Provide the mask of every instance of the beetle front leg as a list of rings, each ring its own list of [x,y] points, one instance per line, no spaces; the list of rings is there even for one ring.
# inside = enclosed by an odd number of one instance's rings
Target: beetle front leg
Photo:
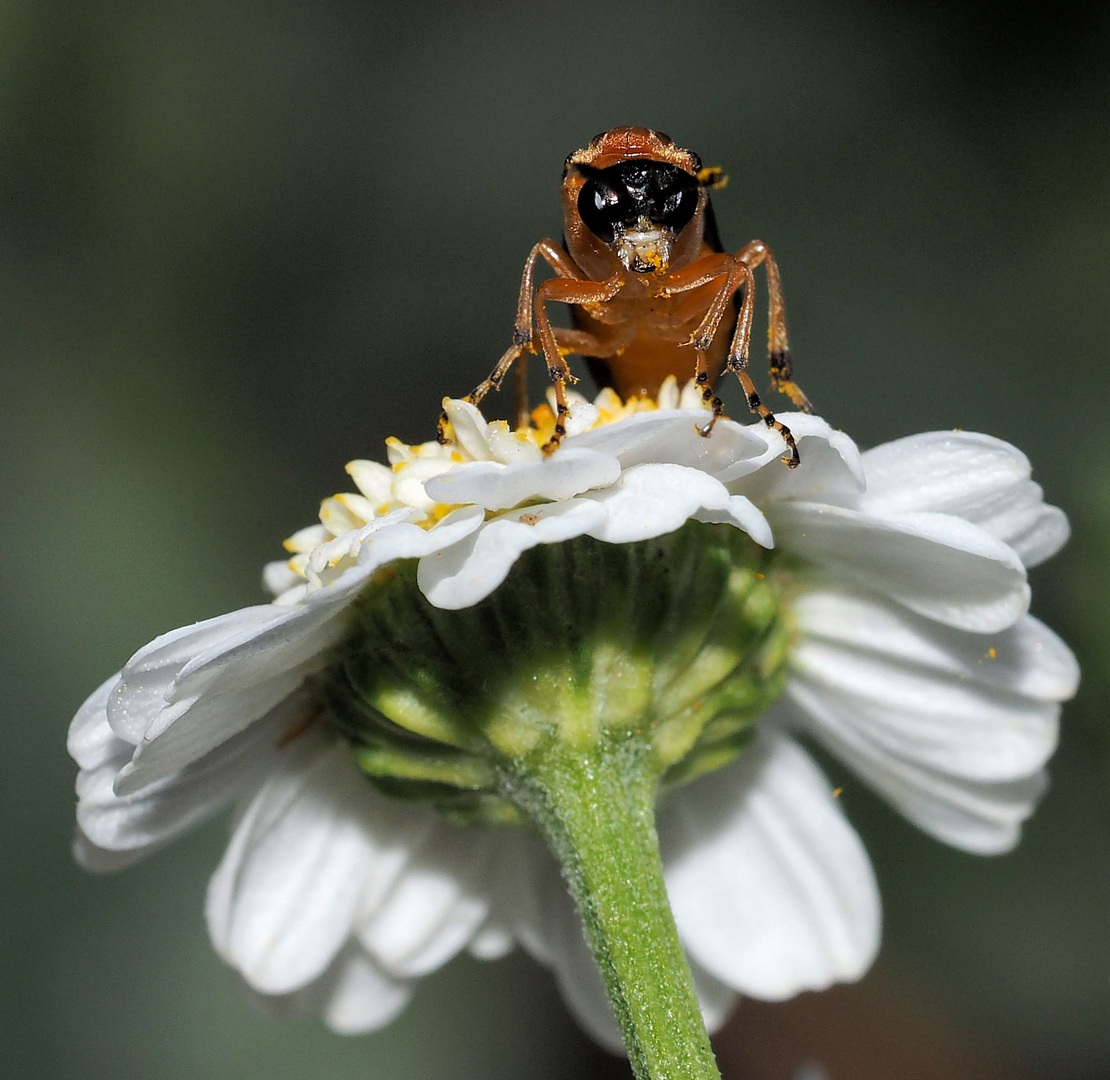
[[[502,356],[489,376],[462,399],[476,406],[492,390],[499,390],[505,376],[514,363],[524,355],[524,346],[514,343]],[[442,445],[446,445],[451,441],[448,432],[449,421],[446,412],[441,412],[437,426],[437,441]]]
[[[535,351],[533,344],[533,307],[535,268],[541,257],[560,278],[576,280],[581,279],[581,272],[571,258],[554,240],[547,238],[536,243],[527,257],[522,276],[512,343],[500,359],[491,374],[463,399],[476,406],[492,390],[499,390],[508,371],[518,360],[516,392],[516,423],[518,428],[526,426],[528,419],[526,353]],[[446,414],[442,412],[437,425],[437,442],[445,445],[450,441]]]
[[[578,382],[572,374],[560,349],[546,310],[546,303],[552,300],[573,305],[604,303],[612,299],[623,286],[623,278],[619,273],[604,282],[554,278],[544,281],[535,292],[535,321],[549,376],[555,385],[557,412],[554,433],[541,449],[545,455],[553,453],[565,435],[569,409],[565,393],[565,384]]]

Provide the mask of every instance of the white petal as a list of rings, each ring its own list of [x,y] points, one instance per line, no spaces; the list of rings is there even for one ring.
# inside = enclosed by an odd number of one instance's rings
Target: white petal
[[[314,524],[300,529],[284,541],[283,545],[288,552],[300,554],[307,553],[320,544],[328,540],[330,535],[322,524]]]
[[[561,542],[590,532],[604,524],[606,511],[594,501],[578,498],[511,511],[495,519],[454,546],[427,556],[421,560],[418,569],[418,585],[432,605],[446,609],[457,609],[471,606],[487,596],[504,581],[516,560],[522,552],[540,544]]]
[[[296,691],[308,674],[318,666],[313,662],[277,675],[262,683],[222,693],[209,692],[178,703],[161,714],[149,737],[136,751],[133,760],[118,773],[114,786],[117,796],[128,796],[164,779],[192,764],[269,713]]]
[[[482,507],[468,506],[450,512],[430,530],[410,523],[400,523],[378,532],[364,542],[358,551],[359,569],[364,579],[381,567],[397,559],[422,558],[456,544],[482,526],[485,516]]]
[[[425,490],[434,501],[449,504],[475,504],[487,509],[505,509],[533,499],[566,499],[590,489],[608,486],[620,476],[621,466],[614,457],[594,451],[567,447],[549,458],[517,465],[507,465],[496,462],[477,462],[460,465],[426,483]]]
[[[752,429],[727,420],[720,420],[708,438],[698,434],[707,422],[707,413],[702,409],[688,410],[662,410],[635,414],[615,423],[596,428],[566,441],[565,449],[584,447],[618,458],[623,469],[646,463],[668,463],[686,466],[715,474],[742,460],[753,460],[766,451],[766,442]]]
[[[255,988],[266,993],[289,993],[313,981],[327,968],[350,933],[360,903],[371,847],[363,825],[370,812],[368,787],[344,744],[323,742],[310,732],[293,743],[282,766],[262,787],[236,826],[229,848],[210,883],[206,910],[210,934],[217,952]]]
[[[392,485],[396,474],[387,466],[378,462],[360,459],[348,463],[344,468],[361,492],[372,504],[379,505],[389,502],[392,498]]]
[[[1007,782],[981,782],[958,778],[895,754],[873,742],[856,730],[853,717],[842,714],[839,703],[799,678],[788,683],[787,695],[774,710],[785,722],[805,728],[917,826],[946,843],[981,855],[1009,851],[1019,840],[1021,823],[1030,816],[1046,784],[1043,771]]]
[[[829,643],[855,650],[859,655],[883,658],[908,672],[924,670],[934,677],[941,673],[960,683],[995,687],[1045,703],[1068,700],[1078,688],[1079,669],[1073,653],[1054,632],[1032,616],[1025,616],[1012,627],[994,634],[979,635],[957,630],[920,617],[878,597],[834,587],[816,587],[797,598],[794,610],[803,639]]]
[[[971,780],[995,782],[1024,777],[1040,769],[1055,749],[1057,738],[1058,706],[1035,701],[997,687],[965,681],[947,672],[906,669],[901,662],[810,639],[800,644],[791,659],[792,678],[801,681],[853,726],[860,736],[898,757],[952,776]]]
[[[499,959],[509,954],[513,949],[515,944],[511,932],[499,924],[487,921],[475,934],[468,947],[468,951],[477,959],[489,961]]]
[[[263,585],[273,596],[278,597],[286,593],[291,589],[302,585],[304,580],[290,565],[288,560],[276,560],[266,564],[263,573]]]
[[[171,704],[204,694],[227,694],[248,689],[303,664],[322,653],[338,640],[344,631],[343,613],[347,603],[316,602],[290,608],[273,604],[269,608],[270,618],[193,655],[180,670],[165,700]],[[151,726],[145,734],[148,740],[166,727],[160,722]],[[125,668],[124,685],[128,681]]]
[[[393,979],[380,970],[356,943],[348,943],[324,973],[310,984],[292,993],[276,995],[260,993],[245,982],[243,989],[258,1011],[273,1016],[308,1015],[321,1016],[332,1029],[341,1034],[359,1034],[382,1027],[395,1018],[408,1002],[414,989],[411,983]]]
[[[649,464],[635,466],[623,472],[618,482],[603,492],[589,493],[583,497],[595,500],[607,510],[607,518],[602,524],[589,530],[589,534],[601,540],[614,543],[625,543],[654,538],[674,531],[692,517],[706,516],[713,520],[730,519],[740,526],[745,523],[758,529],[762,519],[754,516],[747,501],[734,504],[727,490],[720,482],[698,470],[672,464]],[[768,546],[772,543],[769,531],[759,530],[761,535],[754,538]]]
[[[861,507],[875,514],[918,512],[960,513],[960,508],[973,506],[990,493],[1028,479],[1030,472],[1028,458],[1014,447],[996,438],[975,433],[950,431],[924,433],[900,439],[869,450],[863,456],[868,488]]]
[[[487,436],[491,452],[495,460],[505,464],[518,464],[543,460],[543,455],[538,445],[530,439],[525,431],[514,431],[506,421],[495,421],[488,425]]]
[[[734,525],[749,535],[756,543],[765,548],[773,548],[774,540],[769,523],[760,509],[745,496],[734,495],[729,498],[727,509],[701,510],[693,515],[694,520],[709,523],[721,523]]]
[[[392,1021],[403,1009],[411,997],[413,988],[411,982],[396,979],[382,971],[362,949],[350,948],[346,955],[341,956],[330,979],[322,1014],[329,1027],[341,1034],[356,1034],[378,1029]]]
[[[136,863],[144,857],[146,852],[142,850],[114,851],[102,848],[96,845],[78,828],[75,833],[72,850],[74,858],[78,865],[88,872],[99,874],[114,873]]]
[[[1029,593],[1024,568],[1012,549],[960,518],[938,514],[907,514],[878,519],[849,509],[816,503],[771,503],[766,509],[778,546],[814,564],[893,598],[918,613],[962,629],[985,633],[997,631],[1015,623],[1028,609]]]
[[[800,748],[781,735],[762,735],[738,761],[672,793],[660,809],[660,828],[669,892],[681,936],[692,956],[709,972],[739,992],[769,1000],[782,1000],[804,990],[822,989],[836,982],[859,978],[873,960],[879,943],[880,913],[877,887],[862,843],[843,817],[825,778]]]
[[[272,767],[277,757],[277,742],[309,705],[303,702],[292,702],[166,780],[121,798],[112,788],[116,773],[129,759],[134,748],[122,743],[125,753],[95,769],[82,770],[77,782],[77,820],[81,829],[92,843],[107,850],[149,851],[165,843],[225,807],[230,800]]]
[[[107,721],[107,704],[120,677],[117,673],[108,679],[86,699],[71,722],[67,738],[67,751],[81,769],[92,769],[125,752],[129,758],[133,744],[123,742],[113,732]]]
[[[1045,504],[1041,487],[1029,479],[982,495],[975,502],[955,507],[951,512],[983,528],[993,536],[1014,548],[1027,567],[1034,566],[1056,553],[1069,537],[1070,529],[1066,516],[1058,508]]]
[[[445,398],[442,403],[444,412],[452,426],[456,443],[462,452],[474,461],[490,460],[492,456],[487,440],[487,426],[483,416],[475,406],[460,399]]]
[[[1019,525],[1011,519],[1004,522],[1005,531],[995,532],[995,522],[986,522],[983,526],[1013,547],[1028,569],[1037,566],[1060,550],[1070,537],[1070,525],[1064,512],[1057,507],[1042,504]]]
[[[573,394],[568,394],[569,412],[566,418],[566,431],[569,438],[589,430],[596,424],[600,415],[598,409],[591,403],[584,399],[579,398]]]
[[[934,432],[911,436],[876,448],[863,455],[869,488],[860,508],[879,515],[912,511],[947,512],[982,526],[992,535],[1015,548],[1026,566],[1034,566],[1056,552],[1067,540],[1069,532],[1066,516],[1057,508],[1045,505],[1041,488],[1030,480],[1031,467],[1025,455],[1009,444],[989,436],[967,432]]]
[[[425,832],[420,843],[411,846],[408,859],[388,891],[374,902],[363,902],[357,929],[360,941],[383,970],[398,978],[411,978],[424,975],[443,965],[470,942],[488,915],[490,906],[490,877],[497,837],[487,830],[455,826],[439,819]]]
[[[739,462],[725,470],[719,477],[724,482],[736,482],[731,489],[746,494],[759,504],[780,499],[812,499],[829,502],[841,502],[856,496],[864,488],[864,477],[858,449],[845,433],[833,429],[820,417],[801,413],[779,414],[791,430],[799,447],[800,465],[794,469],[786,468],[779,459],[785,454],[785,444],[778,432],[756,424],[747,430],[764,441],[763,453],[746,461]]]
[[[262,605],[236,611],[168,632],[143,647],[126,664],[107,706],[108,721],[119,738],[137,745],[165,705],[178,673],[190,660],[212,648],[236,641],[243,634],[264,626],[281,616],[283,609]]]

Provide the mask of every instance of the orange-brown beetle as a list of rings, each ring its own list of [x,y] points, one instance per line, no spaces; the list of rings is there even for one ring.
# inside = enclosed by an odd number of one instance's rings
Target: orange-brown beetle
[[[697,154],[677,147],[667,135],[644,128],[626,127],[604,132],[566,159],[562,182],[564,244],[546,238],[535,245],[525,264],[512,343],[489,377],[467,397],[473,404],[500,385],[512,364],[519,362],[518,422],[527,414],[523,357],[541,350],[556,392],[556,431],[543,450],[550,453],[563,437],[568,410],[564,386],[576,382],[564,355],[581,354],[600,385],[612,387],[620,396],[655,396],[666,376],[675,375],[682,382],[694,377],[713,416],[700,432],[707,437],[724,407],[711,388],[722,369],[737,374],[751,410],[782,434],[790,454],[782,460],[792,467],[800,463],[797,446],[789,430],[762,404],[747,370],[754,303],[754,268],[765,265],[769,298],[768,346],[771,384],[805,412],[813,411],[801,389],[793,382],[779,271],[771,252],[762,241],[754,240],[732,255],[724,251],[717,232],[708,190],[724,183],[720,170],[703,168]],[[552,328],[546,309],[548,300],[570,304],[574,329]],[[535,268],[541,257],[556,275],[535,287]]]

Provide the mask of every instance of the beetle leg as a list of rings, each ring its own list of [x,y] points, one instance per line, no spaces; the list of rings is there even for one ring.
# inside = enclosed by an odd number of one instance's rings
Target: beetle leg
[[[557,411],[554,435],[541,448],[545,454],[550,454],[557,448],[565,434],[565,422],[570,413],[565,394],[565,384],[577,382],[561,352],[547,313],[546,304],[549,300],[575,305],[605,302],[612,299],[623,285],[623,277],[619,273],[603,282],[554,278],[544,281],[535,292],[535,318],[538,335],[549,375],[555,386]]]
[[[706,256],[689,265],[670,274],[662,290],[664,295],[673,296],[696,289],[720,278],[725,279],[698,326],[687,343],[700,352],[707,352],[724,315],[732,295],[740,285],[733,280],[736,259],[727,253],[720,253]],[[695,313],[701,311],[701,305],[693,299]]]
[[[567,253],[553,240],[549,238],[540,241],[533,247],[526,261],[522,277],[513,339],[514,343],[528,347],[532,346],[533,326],[533,300],[535,292],[534,280],[536,263],[541,256],[558,278],[582,281],[583,274]]]
[[[569,416],[569,407],[566,400],[565,387],[565,379],[560,376],[553,376],[556,403],[556,412],[554,432],[551,437],[540,449],[545,456],[554,452],[558,447],[566,433],[566,421]]]
[[[748,372],[738,363],[734,365],[731,356],[726,368],[736,374],[746,395],[748,405],[752,412],[758,414],[766,425],[778,431],[783,438],[789,450],[789,456],[783,456],[782,461],[790,468],[796,468],[800,463],[800,456],[795,438],[788,427],[776,418],[771,410],[763,405]]]
[[[490,390],[499,390],[502,382],[509,369],[524,354],[524,346],[514,343],[502,356],[489,376],[462,399],[477,406]],[[451,442],[448,432],[449,422],[445,411],[440,414],[437,426],[437,440],[442,446]]]
[[[754,309],[754,274],[752,266],[738,257],[738,266],[743,268],[744,297],[726,363],[726,369],[736,374],[744,391],[749,409],[761,417],[764,423],[778,431],[783,438],[790,452],[788,457],[781,459],[792,469],[800,463],[800,457],[795,439],[788,427],[780,422],[769,408],[763,404],[747,371],[750,340]],[[711,431],[715,416],[708,426]]]
[[[695,384],[700,391],[703,403],[712,410],[712,416],[705,426],[697,429],[699,434],[706,438],[710,435],[716,422],[723,414],[724,404],[713,392],[708,371],[705,353],[699,349],[696,353],[695,372]]]
[[[754,308],[754,280],[751,268],[739,260],[734,260],[728,280],[721,292],[728,298],[743,286],[744,293],[728,357],[727,366],[729,370],[745,370],[747,365],[747,355]],[[706,381],[702,388],[703,401],[709,403],[712,397],[713,415],[707,425],[698,431],[704,437],[708,437],[723,411],[720,400],[711,393],[706,372]],[[704,367],[703,354],[699,349],[699,375]],[[733,360],[734,355],[737,359],[735,366]]]
[[[765,267],[768,291],[768,361],[772,389],[787,395],[795,406],[804,412],[814,413],[813,407],[802,390],[793,380],[792,363],[787,334],[781,276],[775,259],[769,248],[762,241],[756,240],[749,243],[736,256],[753,268],[763,263]]]
[[[529,414],[527,367],[528,353],[524,352],[520,357],[516,365],[515,426],[517,430],[527,427]]]
[[[526,426],[528,419],[526,353],[535,351],[533,344],[533,304],[535,267],[541,257],[560,278],[581,279],[581,273],[568,254],[553,240],[548,238],[537,242],[530,251],[523,270],[512,344],[500,359],[491,374],[463,399],[476,405],[492,390],[499,390],[507,372],[518,360],[516,391],[516,427]],[[445,413],[441,413],[437,426],[437,441],[443,445],[450,441],[447,433],[448,421]]]

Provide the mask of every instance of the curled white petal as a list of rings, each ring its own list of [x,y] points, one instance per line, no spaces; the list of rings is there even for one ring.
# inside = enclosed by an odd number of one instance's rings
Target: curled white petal
[[[290,565],[288,560],[277,560],[266,564],[263,573],[263,585],[274,597],[279,597],[302,584],[303,578]]]
[[[431,604],[444,609],[458,609],[471,606],[487,596],[504,581],[516,560],[522,552],[540,544],[558,543],[590,532],[605,521],[605,510],[595,502],[585,499],[569,499],[508,512],[493,520],[452,547],[428,555],[419,562],[418,585]]]
[[[718,478],[725,482],[737,482],[737,489],[760,503],[792,498],[801,499],[813,498],[838,503],[847,497],[856,495],[865,488],[864,472],[857,446],[845,433],[833,429],[819,416],[797,413],[779,414],[788,425],[799,447],[801,462],[797,468],[784,469],[780,460],[787,448],[778,431],[759,425],[748,430],[763,441],[763,449],[757,456],[734,463],[721,472]]]
[[[220,648],[240,640],[240,636],[271,623],[282,614],[271,605],[263,605],[235,611],[163,634],[135,653],[125,666],[107,704],[107,718],[118,738],[137,745],[166,704],[175,680],[186,665],[213,648]]]
[[[566,447],[553,457],[511,466],[496,462],[477,462],[461,465],[427,483],[425,489],[428,495],[438,502],[449,504],[471,503],[486,509],[498,510],[516,506],[528,500],[565,500],[589,489],[607,487],[619,477],[622,468],[616,458],[591,450]]]
[[[283,700],[269,716],[227,740],[200,759],[164,779],[126,795],[119,795],[113,788],[117,774],[132,756],[133,747],[117,740],[117,753],[96,766],[83,768],[75,785],[78,797],[77,822],[88,842],[109,852],[147,852],[165,844],[194,825],[216,813],[275,766],[281,736],[311,708],[307,701],[292,698]]]
[[[460,449],[469,459],[478,461],[491,460],[493,456],[490,450],[487,434],[487,426],[483,416],[475,406],[463,400],[444,398],[443,403],[444,412],[452,426],[455,439]]]
[[[862,658],[878,657],[904,672],[942,675],[962,685],[983,686],[1042,702],[1061,702],[1073,696],[1078,686],[1079,670],[1074,655],[1054,632],[1030,615],[1005,630],[987,634],[970,634],[912,614],[877,596],[819,582],[796,601],[795,612],[804,642],[826,643],[850,650]]]
[[[279,1016],[308,1014],[321,1016],[331,1029],[340,1034],[361,1034],[384,1026],[395,1018],[411,998],[414,987],[411,981],[395,979],[381,970],[357,943],[351,942],[342,949],[325,972],[306,986],[287,994],[264,994],[244,982],[244,990],[258,1010],[268,1015]]]
[[[634,414],[618,423],[598,427],[566,441],[566,449],[587,448],[616,458],[624,470],[645,463],[667,463],[687,466],[715,475],[739,461],[753,461],[766,452],[766,442],[757,432],[727,420],[719,421],[708,438],[699,433],[708,421],[706,411],[699,409],[681,409]]]
[[[608,512],[605,521],[588,531],[590,535],[609,543],[625,543],[646,540],[672,532],[691,518],[707,512],[712,517],[724,517],[753,531],[753,538],[768,548],[773,543],[770,529],[746,498],[736,503],[722,483],[698,470],[674,464],[644,464],[626,469],[617,482],[603,492],[591,492],[584,496],[599,503]]]
[[[953,514],[979,525],[1017,551],[1026,566],[1034,566],[1051,556],[1067,541],[1069,529],[1066,517],[1058,508],[1044,504],[1042,488],[1030,480],[1031,466],[1025,455],[1012,445],[988,435],[958,431],[925,433],[900,439],[868,451],[863,458],[869,486],[860,508],[870,513],[891,514],[926,511]]]
[[[118,674],[110,677],[87,698],[71,721],[67,738],[67,751],[81,769],[93,769],[119,754],[122,749],[130,757],[131,745],[119,739],[109,725],[107,717],[107,706],[119,678]]]
[[[785,700],[773,711],[787,722],[810,732],[918,827],[950,845],[978,854],[994,854],[1011,850],[1020,837],[1020,826],[1032,813],[1046,785],[1043,770],[1009,780],[983,782],[952,775],[948,770],[932,768],[912,755],[908,758],[870,741],[843,704],[802,678],[789,681]]]

